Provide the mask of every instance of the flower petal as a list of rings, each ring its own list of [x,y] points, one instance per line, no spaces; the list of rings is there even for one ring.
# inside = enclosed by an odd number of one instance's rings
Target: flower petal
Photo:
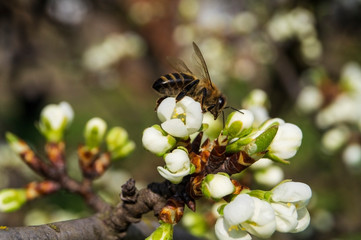
[[[169,136],[163,136],[163,135],[160,131],[153,127],[148,127],[150,128],[146,128],[143,132],[142,141],[144,147],[151,152],[159,156],[163,155],[164,153],[172,148],[176,142],[176,140],[172,137],[168,135]]]
[[[298,220],[297,218],[298,222],[296,228],[289,232],[297,233],[295,232],[300,232],[306,229],[308,226],[310,222],[310,215],[306,207],[304,207],[302,208],[297,210]]]
[[[279,203],[271,203],[271,205],[275,212],[276,220],[276,230],[280,232],[289,232],[294,229],[295,229],[298,223],[297,218],[297,211],[295,205],[291,204]]]
[[[252,197],[252,198],[254,202],[254,212],[250,219],[247,221],[243,223],[241,223],[241,226],[245,228],[248,232],[258,237],[263,238],[267,238],[271,236],[274,232],[276,229],[275,213],[270,204],[267,202],[254,197]]]
[[[190,160],[187,153],[183,150],[179,149],[176,149],[171,152],[173,153],[166,154],[164,158],[168,169],[173,173],[178,172],[185,169],[189,169],[190,167]]]
[[[198,102],[193,102],[189,104],[188,103],[186,110],[186,125],[188,133],[189,134],[191,134],[199,130],[202,124],[203,118],[203,116],[200,103]]]
[[[299,182],[285,182],[275,187],[272,191],[272,200],[276,202],[284,202],[297,203],[302,205],[297,206],[295,207],[300,207],[303,205],[307,204],[312,195],[312,192],[310,187],[306,184]]]
[[[252,239],[250,235],[247,232],[237,228],[233,228],[232,226],[228,225],[224,219],[225,218],[218,218],[216,223],[215,226],[215,232],[218,239],[223,240],[250,240]]]
[[[176,101],[174,97],[168,97],[161,102],[157,109],[157,115],[161,122],[165,122],[167,120],[171,119],[174,109],[176,105]]]
[[[237,225],[247,220],[252,216],[254,209],[254,202],[252,198],[247,194],[239,194],[233,201],[226,205],[223,211],[225,220],[229,225],[234,226],[232,225]]]
[[[183,122],[179,119],[170,119],[172,120],[168,120],[162,123],[161,126],[163,129],[164,130],[171,135],[177,137],[186,137],[188,134],[187,129]]]
[[[181,182],[184,176],[188,175],[190,171],[190,169],[181,171],[176,173],[173,173],[168,170],[165,168],[158,166],[157,169],[160,175],[171,182],[175,184],[177,184]]]

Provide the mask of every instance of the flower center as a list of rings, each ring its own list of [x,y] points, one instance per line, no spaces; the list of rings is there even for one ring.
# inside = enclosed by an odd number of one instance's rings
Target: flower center
[[[174,110],[171,118],[173,119],[177,118],[181,120],[185,125],[186,121],[186,114],[183,108],[178,106],[174,108]]]

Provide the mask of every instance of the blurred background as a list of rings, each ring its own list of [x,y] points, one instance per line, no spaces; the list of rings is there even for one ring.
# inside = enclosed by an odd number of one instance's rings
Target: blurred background
[[[76,153],[77,145],[83,142],[83,128],[87,120],[96,116],[105,119],[109,126],[121,126],[127,129],[130,137],[137,145],[135,152],[127,158],[114,163],[112,168],[95,183],[100,193],[109,202],[117,202],[121,185],[132,175],[140,186],[162,180],[155,167],[164,164],[163,160],[144,150],[141,141],[143,129],[159,122],[153,110],[158,96],[151,88],[153,82],[162,75],[172,71],[166,60],[167,56],[178,56],[192,68],[192,41],[196,42],[204,54],[213,81],[228,98],[229,106],[242,109],[242,101],[255,89],[262,89],[268,96],[265,106],[270,117],[280,117],[299,126],[304,133],[303,144],[289,166],[276,165],[283,177],[307,183],[313,189],[313,198],[310,204],[311,224],[307,231],[297,234],[275,234],[272,239],[361,239],[361,189],[360,185],[361,173],[361,47],[361,0],[302,1],[286,0],[261,1],[249,0],[179,0],[175,1],[159,0],[15,0],[0,2],[0,188],[18,188],[37,178],[5,144],[4,133],[10,131],[23,138],[42,156],[45,142],[34,125],[39,118],[40,111],[46,104],[67,101],[74,107],[75,117],[66,137],[69,172],[75,179],[79,177]],[[15,226],[36,224],[88,216],[92,213],[79,197],[64,192],[60,192],[26,204],[19,212],[0,214],[0,225]],[[212,239],[212,230],[211,203],[207,202],[198,208],[210,217],[205,218],[189,213],[186,227],[195,234]],[[252,178],[252,172],[263,171],[255,169],[244,175],[253,188],[270,189],[269,182]]]

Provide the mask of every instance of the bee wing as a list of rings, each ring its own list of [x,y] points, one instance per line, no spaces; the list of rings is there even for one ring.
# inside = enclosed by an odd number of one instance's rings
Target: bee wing
[[[182,60],[177,58],[167,57],[167,60],[168,62],[171,66],[174,69],[178,72],[180,73],[184,73],[193,74],[192,72]]]
[[[214,88],[208,71],[208,68],[205,61],[203,56],[199,48],[196,44],[197,43],[193,42],[193,46],[195,54],[195,57],[196,61],[201,68],[202,72],[201,74],[202,76],[202,80],[208,80],[212,88]]]

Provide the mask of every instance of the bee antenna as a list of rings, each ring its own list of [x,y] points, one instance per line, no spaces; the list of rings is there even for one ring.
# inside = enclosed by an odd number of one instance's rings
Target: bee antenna
[[[233,110],[243,114],[243,112],[231,106],[227,106],[225,107],[224,108],[224,109],[228,109],[229,108]]]

